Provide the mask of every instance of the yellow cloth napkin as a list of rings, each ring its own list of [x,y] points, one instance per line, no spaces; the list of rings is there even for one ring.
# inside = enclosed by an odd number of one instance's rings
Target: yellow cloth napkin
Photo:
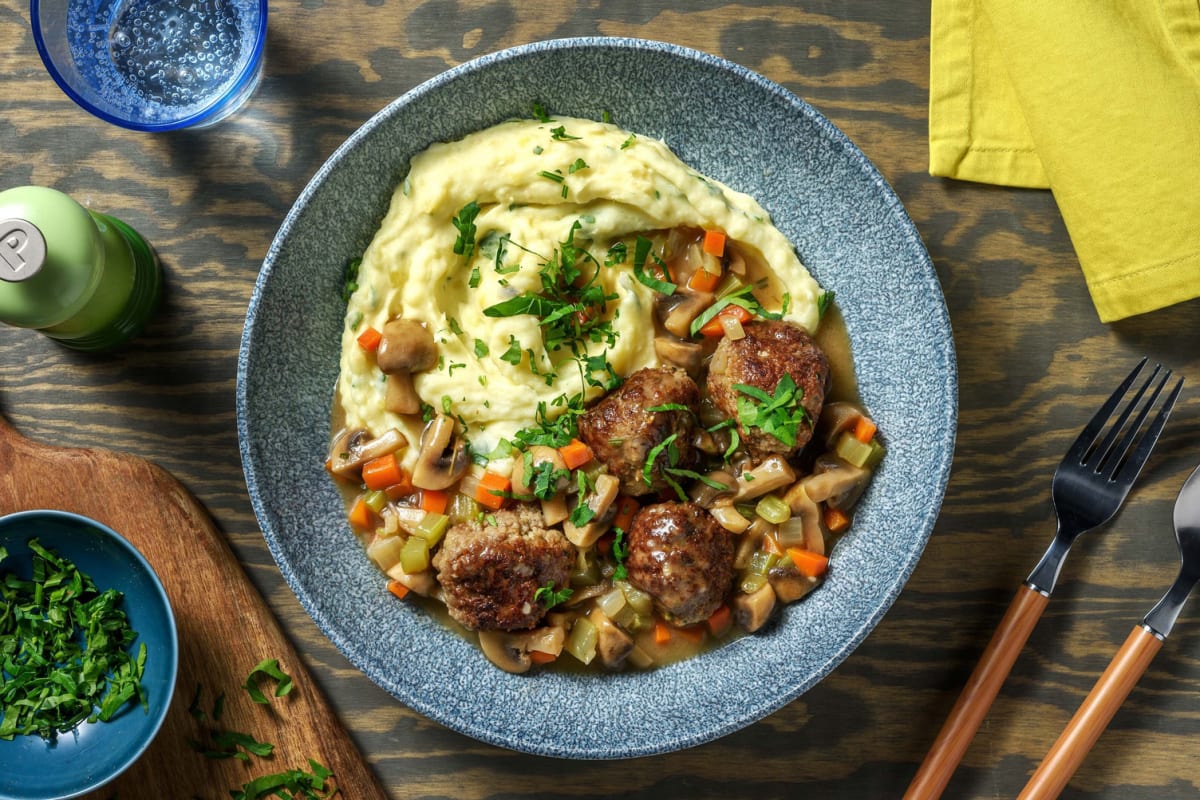
[[[931,175],[989,183],[1051,189],[1064,219],[1100,319],[1106,323],[1200,296],[1200,0],[932,0],[929,136]]]

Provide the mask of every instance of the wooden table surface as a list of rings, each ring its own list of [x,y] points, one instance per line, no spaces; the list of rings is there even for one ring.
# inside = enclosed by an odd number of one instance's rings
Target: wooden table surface
[[[78,110],[49,79],[36,53],[23,2],[0,0],[0,186],[49,185],[133,225],[156,247],[167,273],[165,303],[143,336],[120,353],[98,356],[75,354],[29,330],[0,329],[0,409],[25,436],[44,443],[117,449],[149,458],[177,476],[207,507],[394,798],[622,797],[645,798],[811,797],[852,799],[900,796],[1017,587],[1033,566],[1055,529],[1049,489],[1054,466],[1097,403],[1142,354],[1175,368],[1191,383],[1127,506],[1108,529],[1079,540],[1048,609],[946,793],[948,798],[1014,797],[1119,645],[1170,583],[1178,566],[1170,515],[1176,492],[1200,456],[1200,306],[1192,302],[1108,326],[1098,322],[1060,215],[1050,194],[933,179],[927,174],[928,2],[777,3],[460,0],[280,0],[272,3],[266,72],[258,93],[238,116],[210,130],[160,136],[114,128]],[[960,415],[954,466],[939,521],[919,566],[891,611],[858,649],[823,682],[773,716],[721,740],[680,753],[625,762],[570,762],[511,753],[462,737],[410,711],[357,672],[322,635],[291,594],[268,552],[247,498],[235,429],[235,366],[247,302],[272,236],[300,191],[333,149],[386,103],[447,67],[509,45],[572,35],[621,35],[665,40],[718,54],[767,75],[815,106],[860,146],[899,193],[932,254],[952,320],[960,377]],[[1190,799],[1200,795],[1200,613],[1192,606],[1062,797]]]

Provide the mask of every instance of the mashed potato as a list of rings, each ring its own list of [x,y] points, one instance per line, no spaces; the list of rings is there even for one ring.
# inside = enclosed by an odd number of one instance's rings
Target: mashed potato
[[[790,297],[784,318],[815,332],[821,289],[755,200],[701,175],[678,159],[662,142],[628,133],[610,124],[560,117],[552,121],[523,120],[500,124],[451,143],[436,144],[412,159],[410,173],[393,195],[388,213],[362,259],[343,334],[339,398],[348,426],[377,432],[396,427],[416,443],[422,426],[420,419],[385,411],[385,381],[372,356],[357,344],[357,337],[368,325],[380,331],[388,320],[400,317],[423,322],[434,335],[439,357],[437,367],[413,375],[421,400],[439,411],[447,407],[465,423],[474,451],[483,453],[534,422],[539,401],[553,412],[556,400],[584,392],[590,397],[602,391],[583,382],[576,356],[565,350],[547,350],[537,316],[486,316],[483,309],[524,294],[542,291],[542,266],[559,258],[565,247],[586,248],[606,294],[616,297],[605,305],[615,339],[585,343],[588,355],[603,356],[619,376],[660,363],[654,348],[656,291],[635,278],[629,261],[604,267],[623,246],[632,255],[637,235],[645,236],[661,251],[671,229],[721,230],[759,270],[769,274],[776,290],[762,293],[762,303],[778,310],[780,292]],[[478,206],[473,220],[463,209]]]

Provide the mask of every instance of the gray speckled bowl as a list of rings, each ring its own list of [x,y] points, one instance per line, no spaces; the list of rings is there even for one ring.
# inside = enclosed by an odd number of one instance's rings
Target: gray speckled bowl
[[[759,720],[814,686],[858,645],[889,608],[914,568],[935,522],[950,467],[957,417],[956,369],[950,326],[936,275],[918,234],[892,190],[859,150],[814,109],[765,78],[719,58],[662,43],[596,38],[544,42],[508,50],[454,68],[411,91],[373,117],[335,152],[300,196],[271,246],[251,300],[239,359],[237,407],[241,451],[249,492],[268,545],[286,580],[323,632],[366,675],[408,706],[457,731],[493,744],[537,754],[579,758],[618,758],[666,752],[706,742]],[[779,625],[694,659],[648,673],[508,675],[491,666],[477,649],[411,604],[395,602],[348,527],[339,498],[324,469],[344,307],[340,297],[343,265],[368,244],[412,155],[436,141],[453,139],[512,116],[527,116],[534,101],[559,114],[599,118],[606,112],[631,132],[663,138],[688,164],[760,200],[822,285],[835,291],[852,341],[862,398],[885,434],[890,449],[847,537],[836,546],[828,582],[803,602],[787,608]]]

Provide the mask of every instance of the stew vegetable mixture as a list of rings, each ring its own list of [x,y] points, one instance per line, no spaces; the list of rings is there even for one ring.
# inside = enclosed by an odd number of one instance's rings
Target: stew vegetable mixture
[[[502,669],[519,673],[551,662],[651,669],[770,623],[778,607],[798,600],[820,585],[829,567],[829,547],[850,526],[853,509],[884,453],[872,419],[851,398],[854,387],[834,386],[830,374],[849,375],[812,338],[830,302],[757,202],[687,167],[662,143],[593,121],[549,117],[536,108],[535,119],[504,123],[451,143],[434,145],[416,158],[376,236],[347,279],[348,306],[328,468],[345,493],[350,524],[394,595],[428,597]]]

